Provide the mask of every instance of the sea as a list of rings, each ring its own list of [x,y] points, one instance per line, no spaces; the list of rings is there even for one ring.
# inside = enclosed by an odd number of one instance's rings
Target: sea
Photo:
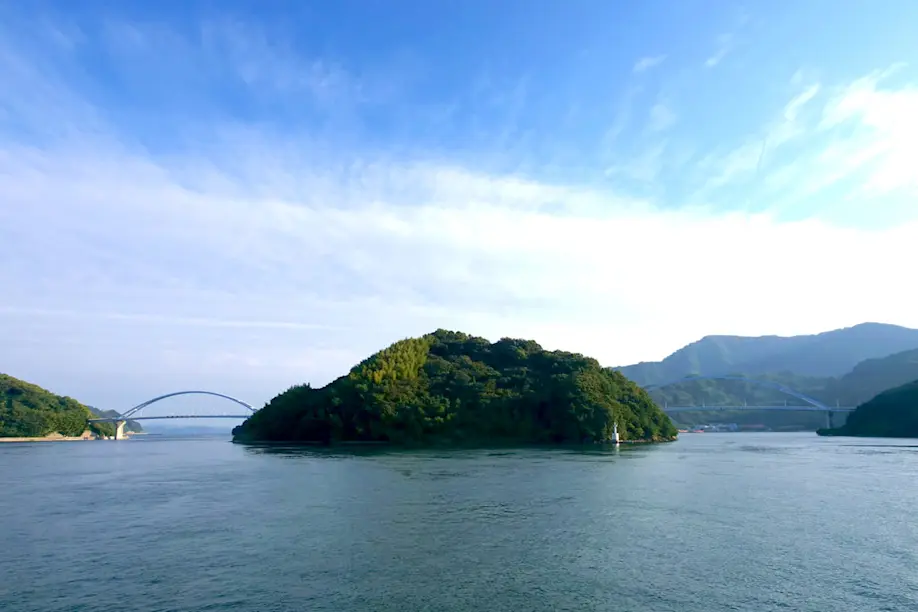
[[[336,449],[243,446],[222,437],[180,438],[149,436],[123,441],[51,442],[0,445],[0,608],[3,612],[330,611],[338,612],[487,611],[861,612],[918,611],[918,440],[820,438],[810,433],[684,433],[676,443],[640,446],[450,450]]]

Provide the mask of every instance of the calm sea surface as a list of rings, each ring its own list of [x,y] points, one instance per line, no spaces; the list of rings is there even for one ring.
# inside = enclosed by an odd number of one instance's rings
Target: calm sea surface
[[[843,611],[918,610],[918,441],[822,439],[810,434],[690,434],[674,444],[605,452],[566,450],[335,453],[241,447],[219,439],[138,439],[122,442],[0,444],[0,611],[146,611],[520,611]]]

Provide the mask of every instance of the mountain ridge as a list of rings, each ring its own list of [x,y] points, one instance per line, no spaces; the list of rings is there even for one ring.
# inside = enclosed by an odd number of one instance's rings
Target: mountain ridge
[[[900,352],[918,348],[918,330],[890,324],[869,322],[815,334],[788,336],[767,335],[757,336],[708,335],[679,349],[660,361],[640,363],[614,368],[641,385],[662,384],[690,376],[715,376],[741,372],[750,376],[789,372],[802,376],[819,377],[841,377],[863,361],[885,357]]]

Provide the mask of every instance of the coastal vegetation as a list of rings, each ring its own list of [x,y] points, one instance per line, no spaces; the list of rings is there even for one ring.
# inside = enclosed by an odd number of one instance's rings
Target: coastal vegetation
[[[816,432],[822,435],[829,435],[871,437],[918,438],[918,380],[885,391],[869,401],[857,407],[843,426],[831,429],[821,429]]]
[[[88,407],[71,398],[54,394],[42,388],[5,374],[0,374],[0,437],[42,437],[55,433],[70,437],[80,436],[88,428],[87,421],[92,415]],[[108,424],[93,424],[92,429],[105,436],[108,428],[114,429]]]
[[[422,337],[401,340],[356,365],[349,373],[319,389],[303,384],[283,392],[232,432],[236,441],[345,442],[386,442],[397,444],[568,443],[611,441],[616,426],[622,440],[664,441],[674,439],[678,431],[645,391],[620,373],[602,368],[595,359],[568,352],[546,351],[534,341],[505,338],[495,343],[459,332],[440,330]]]
[[[0,438],[39,438],[57,433],[67,437],[77,437],[82,435],[87,429],[101,436],[113,436],[115,432],[113,423],[88,423],[88,419],[103,417],[115,417],[120,416],[116,411],[110,410],[104,411],[83,404],[72,398],[58,395],[38,386],[0,372]],[[128,421],[125,426],[125,431],[140,432],[143,428],[135,421]]]

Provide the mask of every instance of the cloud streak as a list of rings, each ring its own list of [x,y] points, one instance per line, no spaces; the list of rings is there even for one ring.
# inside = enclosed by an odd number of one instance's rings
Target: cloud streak
[[[707,333],[801,333],[874,319],[916,325],[912,291],[888,262],[909,260],[918,234],[915,211],[883,226],[860,228],[826,217],[827,208],[788,215],[791,204],[831,186],[840,171],[858,173],[852,192],[879,198],[902,197],[916,187],[906,162],[914,157],[914,88],[884,89],[880,75],[842,84],[797,84],[758,131],[735,144],[673,162],[681,127],[692,122],[691,105],[678,105],[652,91],[645,122],[632,139],[631,111],[641,91],[634,84],[605,138],[600,181],[578,175],[546,176],[471,162],[495,153],[485,148],[455,158],[410,142],[384,147],[354,126],[398,98],[395,86],[326,58],[303,57],[296,49],[235,25],[211,25],[197,46],[169,31],[110,23],[106,51],[118,50],[125,65],[158,57],[181,57],[190,72],[155,71],[167,93],[200,71],[194,104],[179,98],[165,138],[106,101],[101,85],[75,76],[69,48],[83,43],[74,35],[54,57],[36,56],[29,48],[6,48],[2,56],[8,87],[0,88],[0,260],[0,283],[5,287],[0,324],[11,350],[0,357],[0,371],[82,382],[91,402],[101,405],[183,386],[212,387],[258,402],[291,383],[324,383],[391,341],[446,326],[488,336],[534,337],[548,347],[584,351],[611,365],[659,357]],[[309,120],[276,123],[262,119],[266,108],[294,109],[307,98]],[[753,213],[724,207],[753,179],[753,196],[770,202]],[[517,83],[505,92],[516,132],[526,96]],[[121,106],[155,118],[136,87]],[[671,185],[671,170],[694,180],[682,194]],[[98,391],[112,377],[133,388]],[[839,301],[836,288],[854,286],[858,291]]]
[[[666,59],[667,55],[658,55],[654,56],[648,56],[640,58],[634,65],[632,71],[637,74],[648,71],[662,64]]]
[[[732,34],[722,34],[717,39],[717,50],[705,60],[704,65],[708,68],[713,68],[720,64],[730,53],[732,51],[735,44],[735,36]]]

